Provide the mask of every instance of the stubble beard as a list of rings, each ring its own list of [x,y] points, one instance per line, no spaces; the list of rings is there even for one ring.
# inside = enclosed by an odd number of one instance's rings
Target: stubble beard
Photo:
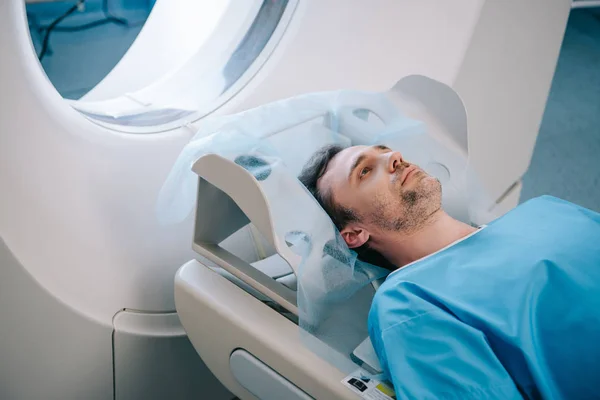
[[[408,189],[398,187],[400,192],[398,198],[376,198],[376,211],[372,216],[373,222],[383,230],[387,231],[402,232],[408,234],[420,229],[441,207],[441,184],[438,180],[420,171],[419,176],[415,176],[414,179],[419,179],[412,188]]]

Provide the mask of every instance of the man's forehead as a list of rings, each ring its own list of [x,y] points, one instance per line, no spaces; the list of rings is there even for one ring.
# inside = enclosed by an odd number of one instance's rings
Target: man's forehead
[[[349,147],[343,150],[339,153],[331,160],[329,164],[326,172],[340,172],[343,174],[347,174],[348,170],[355,159],[365,150],[369,148],[368,146],[360,145]]]
[[[346,180],[349,171],[353,162],[368,146],[360,145],[352,146],[345,149],[338,153],[328,164],[324,173],[318,183],[321,188],[331,188],[342,181]]]

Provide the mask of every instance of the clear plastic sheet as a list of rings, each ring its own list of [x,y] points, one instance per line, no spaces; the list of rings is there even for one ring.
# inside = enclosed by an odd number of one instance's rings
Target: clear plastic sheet
[[[384,144],[403,153],[405,159],[420,166],[441,181],[444,207],[453,216],[466,222],[472,222],[472,216],[485,214],[490,207],[480,186],[468,169],[468,156],[445,145],[428,132],[424,123],[405,116],[385,94],[345,91],[305,95],[269,104],[238,114],[207,119],[200,124],[197,134],[183,150],[160,193],[156,213],[163,223],[177,223],[190,215],[196,200],[198,177],[191,169],[195,161],[207,154],[218,154],[245,168],[261,188],[266,197],[274,223],[275,237],[290,247],[301,259],[300,265],[292,265],[298,280],[297,298],[300,327],[308,346],[333,363],[339,354],[349,359],[352,352],[368,335],[367,316],[374,291],[373,282],[386,276],[389,270],[363,262],[350,250],[325,212],[297,178],[303,166],[317,149],[329,144],[347,146],[361,144]],[[325,347],[314,346],[316,342],[326,343]]]

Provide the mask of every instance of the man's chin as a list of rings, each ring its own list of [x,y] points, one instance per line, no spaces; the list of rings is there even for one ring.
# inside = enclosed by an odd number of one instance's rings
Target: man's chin
[[[399,188],[400,198],[406,202],[407,201],[413,205],[418,202],[424,201],[428,202],[439,198],[441,199],[442,186],[438,179],[424,173],[424,176],[414,180],[409,185],[405,185]]]

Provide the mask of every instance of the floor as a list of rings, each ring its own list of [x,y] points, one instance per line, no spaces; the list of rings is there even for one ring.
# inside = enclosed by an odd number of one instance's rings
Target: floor
[[[573,10],[570,17],[556,72],[530,167],[523,179],[524,184],[521,201],[544,194],[557,196],[600,212],[600,11]],[[131,28],[110,24],[80,32],[57,32],[52,35],[50,43],[51,52],[44,59],[42,63],[50,79],[65,98],[75,99],[81,97],[107,74],[124,54],[138,33],[153,4],[152,0],[111,0],[112,12],[126,18],[137,26]],[[102,18],[101,0],[87,0],[87,11],[68,18],[62,25],[75,25]],[[54,8],[28,7],[33,24],[48,24],[66,5],[60,1]],[[40,35],[34,27],[32,35],[36,49],[40,51]]]
[[[70,99],[78,99],[90,90],[106,76],[124,55],[137,36],[150,12],[153,3],[148,0],[108,0],[110,14],[127,20],[129,26],[107,23],[90,29],[80,30],[75,32],[53,31],[50,37],[48,51],[42,60],[42,64],[49,78],[63,97]],[[73,2],[50,2],[52,3],[31,4],[27,6],[31,36],[36,52],[40,56],[45,31],[39,31],[37,27],[50,25],[55,19],[63,14],[72,6]],[[105,20],[107,16],[103,13],[102,0],[86,0],[86,9],[81,12],[75,12],[61,22],[58,27],[74,27]]]
[[[588,10],[574,10],[570,17],[555,75],[530,167],[523,180],[522,201],[544,194],[551,194],[600,212],[600,12],[592,12]]]

